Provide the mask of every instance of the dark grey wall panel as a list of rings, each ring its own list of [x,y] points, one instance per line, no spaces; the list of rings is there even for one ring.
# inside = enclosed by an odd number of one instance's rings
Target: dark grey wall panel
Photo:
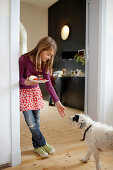
[[[58,2],[51,6],[48,10],[48,35],[53,37],[56,41],[58,46],[58,50],[55,59],[55,70],[57,70],[57,63],[60,63],[59,67],[62,69],[63,68],[62,53],[64,51],[75,51],[75,52],[81,49],[84,49],[85,47],[85,32],[86,14],[86,0],[59,0]],[[65,24],[69,25],[70,29],[70,35],[68,39],[66,40],[65,41],[61,39],[61,29],[64,24],[65,26]],[[81,68],[79,67],[84,68],[80,66],[82,65],[81,64],[77,64],[80,65],[77,67]],[[73,62],[72,67],[74,67],[75,62]]]

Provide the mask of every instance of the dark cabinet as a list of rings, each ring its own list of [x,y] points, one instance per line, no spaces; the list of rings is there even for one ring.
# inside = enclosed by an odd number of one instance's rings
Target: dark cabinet
[[[85,88],[85,77],[58,77],[55,81],[55,86],[56,90],[61,102],[62,102],[63,105],[75,108],[80,110],[84,110],[84,104]]]

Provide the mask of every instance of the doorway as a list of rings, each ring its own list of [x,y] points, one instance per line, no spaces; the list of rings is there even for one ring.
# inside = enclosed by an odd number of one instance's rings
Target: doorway
[[[35,6],[31,6],[27,4],[22,4],[22,6],[21,11],[24,11],[23,15],[21,12],[21,19],[21,20],[23,24],[27,31],[27,38],[28,44],[27,42],[28,51],[34,47],[34,44],[37,44],[37,40],[43,37],[43,36],[47,36],[48,34],[48,27],[47,16],[48,10],[46,9],[40,10],[39,8]],[[38,24],[36,24],[36,21],[32,19],[31,23],[30,20],[30,16],[27,20],[27,18],[29,15],[29,11],[31,11],[30,15],[31,15],[33,11],[33,13],[37,11],[37,14],[39,18],[36,20],[38,20]],[[28,144],[30,144],[29,142],[31,141],[26,141],[26,146],[24,147],[26,150],[25,154],[31,153],[32,152],[31,149],[29,153],[27,146],[27,143],[30,149],[31,147],[32,146]],[[75,60],[72,60],[68,59],[70,60],[66,62],[69,64],[70,62],[70,65],[73,64],[73,61],[75,62]],[[57,62],[56,64],[58,67],[60,62],[58,59],[58,63],[57,61],[54,62]],[[26,130],[26,134],[25,134],[27,137],[28,133],[28,128]],[[37,17],[36,16],[36,12],[35,15],[33,14],[32,17],[33,18]],[[84,38],[84,49],[85,47],[85,36]],[[37,32],[37,27],[40,30],[38,31]],[[63,64],[65,64],[65,62],[63,59]],[[32,27],[32,30],[30,30],[30,27]],[[78,64],[80,64],[79,67],[81,67],[81,63]],[[74,68],[74,64],[73,67],[70,71]],[[43,16],[42,14],[42,12],[44,12]],[[43,24],[43,26],[41,26],[39,25]],[[73,32],[71,32],[70,37],[72,33]],[[81,47],[82,48],[77,48],[79,49],[83,48]],[[59,51],[58,54],[56,55],[59,55]],[[41,18],[42,15],[43,17]],[[36,9],[38,8],[38,10]],[[23,20],[22,18],[23,16]],[[65,41],[64,43],[66,43]],[[68,40],[67,41],[68,43]]]

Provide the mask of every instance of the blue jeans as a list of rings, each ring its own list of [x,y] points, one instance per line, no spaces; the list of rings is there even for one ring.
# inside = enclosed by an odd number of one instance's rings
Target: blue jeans
[[[49,104],[52,104],[52,98],[49,94]]]
[[[32,139],[33,147],[37,148],[45,145],[46,143],[45,139],[40,130],[40,110],[26,110],[28,111],[23,111],[23,114],[26,122],[32,134]]]

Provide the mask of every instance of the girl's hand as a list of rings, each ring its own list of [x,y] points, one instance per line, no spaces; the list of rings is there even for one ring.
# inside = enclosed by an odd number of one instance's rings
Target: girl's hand
[[[29,80],[29,77],[27,77],[25,81],[24,82],[24,83],[26,86],[33,85],[37,84],[37,82],[33,82]]]
[[[67,109],[60,103],[62,102],[59,101],[55,103],[55,107],[56,106],[58,111],[62,118],[63,117],[65,116],[65,112],[63,112]]]

